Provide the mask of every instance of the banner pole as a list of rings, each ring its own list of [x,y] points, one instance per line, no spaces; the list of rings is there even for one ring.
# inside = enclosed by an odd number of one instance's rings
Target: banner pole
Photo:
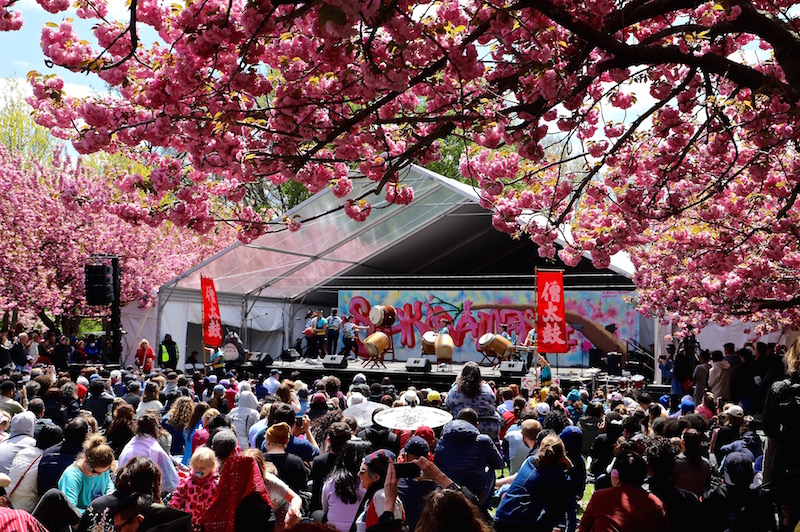
[[[535,316],[534,327],[535,329],[534,346],[536,346],[533,351],[534,363],[530,366],[534,368],[536,382],[539,388],[543,387],[541,378],[542,374],[539,360],[540,358],[538,352],[538,301],[539,297],[538,278],[539,268],[535,266],[534,277],[534,281],[536,293],[535,307]]]

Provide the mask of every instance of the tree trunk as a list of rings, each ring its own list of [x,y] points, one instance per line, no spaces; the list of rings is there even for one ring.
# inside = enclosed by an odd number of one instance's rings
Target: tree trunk
[[[56,332],[56,334],[59,334],[59,330],[55,322],[48,316],[44,310],[40,311],[40,312],[38,317],[49,330]]]
[[[77,336],[81,322],[80,318],[69,318],[65,316],[61,316],[61,325],[63,330],[63,334],[70,336]]]

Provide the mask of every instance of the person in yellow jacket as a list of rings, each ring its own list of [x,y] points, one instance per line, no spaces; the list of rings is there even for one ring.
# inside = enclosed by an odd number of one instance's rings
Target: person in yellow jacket
[[[160,345],[159,352],[159,363],[162,368],[168,368],[174,370],[176,369],[179,357],[179,350],[177,344],[172,339],[170,334],[165,334],[164,339]]]

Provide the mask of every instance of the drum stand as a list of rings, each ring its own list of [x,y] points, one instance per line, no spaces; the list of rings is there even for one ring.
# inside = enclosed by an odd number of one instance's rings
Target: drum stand
[[[484,350],[480,349],[478,351],[483,357],[479,364],[479,365],[483,365],[485,361],[488,366],[493,368],[497,367],[500,363],[500,358],[493,350],[489,349]]]
[[[389,346],[383,353],[381,359],[385,359],[386,355],[391,354],[391,362],[396,362],[395,355],[394,344],[393,340],[392,327],[390,326],[388,327],[379,327],[380,330],[386,334],[389,340]]]
[[[386,369],[384,362],[387,354],[391,354],[391,361],[395,362],[395,355],[393,339],[391,332],[391,327],[376,327],[380,332],[384,332],[388,339],[388,347],[382,352],[375,356],[371,356],[362,362],[362,367],[369,369],[373,369],[380,366]]]

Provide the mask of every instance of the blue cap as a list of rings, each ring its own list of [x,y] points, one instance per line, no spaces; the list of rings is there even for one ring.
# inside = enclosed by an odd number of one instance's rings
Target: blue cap
[[[685,398],[680,402],[680,407],[683,412],[692,411],[695,409],[695,405],[693,400]]]

